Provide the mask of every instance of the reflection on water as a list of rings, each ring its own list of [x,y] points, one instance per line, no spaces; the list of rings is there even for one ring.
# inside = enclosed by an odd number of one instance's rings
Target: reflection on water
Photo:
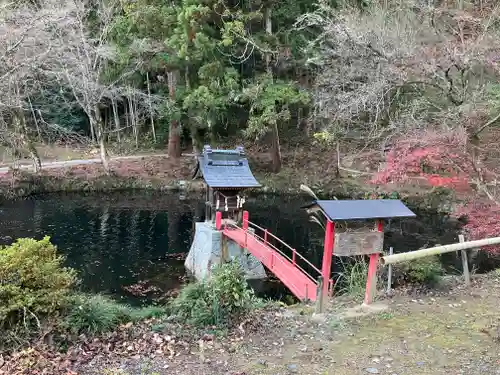
[[[59,195],[4,203],[0,211],[0,223],[3,243],[9,243],[12,238],[27,237],[41,238],[45,235],[49,235],[58,248],[67,258],[67,265],[75,268],[79,271],[83,290],[101,292],[122,296],[133,294],[142,294],[140,290],[133,290],[135,284],[141,281],[152,285],[165,291],[176,287],[180,284],[179,276],[184,274],[183,260],[174,254],[186,252],[190,245],[193,221],[201,219],[198,215],[203,211],[203,206],[199,207],[197,199],[180,201],[176,195],[140,195],[112,195]]]
[[[58,248],[67,258],[67,264],[79,271],[83,290],[108,293],[134,302],[152,294],[161,295],[178,287],[185,276],[182,256],[177,255],[189,251],[193,234],[194,222],[204,219],[204,202],[197,196],[180,199],[178,194],[121,193],[117,194],[91,194],[51,195],[24,200],[5,202],[0,209],[1,242],[8,243],[18,237],[30,237],[39,238],[49,235]],[[309,258],[316,266],[321,264],[323,234],[320,227],[310,222],[301,206],[307,202],[308,198],[292,196],[254,196],[247,200],[246,207],[250,213],[250,220],[274,233]],[[387,223],[385,247],[393,246],[396,252],[405,251],[439,243],[444,244],[456,241],[456,231],[446,220],[446,216],[417,212],[418,219],[397,220]],[[269,297],[279,298],[288,293],[282,285],[274,282],[258,288]]]

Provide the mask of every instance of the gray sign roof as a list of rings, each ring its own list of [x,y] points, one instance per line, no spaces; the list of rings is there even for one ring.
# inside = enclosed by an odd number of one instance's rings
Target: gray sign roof
[[[215,188],[252,188],[261,186],[255,178],[252,173],[249,166],[248,161],[244,155],[244,151],[242,147],[238,147],[234,150],[212,150],[210,146],[204,146],[203,153],[198,158],[198,169],[208,186]]]
[[[399,200],[385,199],[379,200],[318,200],[305,207],[308,211],[318,209],[322,211],[328,219],[332,221],[341,220],[381,219],[403,217],[415,217],[416,215]]]

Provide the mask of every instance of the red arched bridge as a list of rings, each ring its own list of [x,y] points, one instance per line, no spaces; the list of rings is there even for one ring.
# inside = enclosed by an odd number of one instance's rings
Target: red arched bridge
[[[314,265],[295,249],[265,229],[249,221],[248,211],[243,211],[243,218],[241,227],[232,220],[222,220],[222,214],[219,210],[216,214],[216,230],[222,230],[223,234],[253,255],[269,270],[288,287],[297,298],[304,301],[318,301],[320,306],[332,292],[333,284],[331,277],[332,255],[342,256],[365,255],[370,257],[365,294],[365,304],[371,303],[376,287],[376,277],[379,258],[383,245],[383,219],[394,217],[409,217],[416,216],[400,200],[377,200],[325,201],[317,200],[307,206],[308,213],[321,212],[327,220],[325,230],[324,249],[321,270]],[[347,227],[336,234],[335,221],[361,221],[362,225],[357,231],[347,231]]]
[[[247,211],[244,211],[242,225],[237,225],[234,221],[226,220],[222,222],[221,218],[217,217],[216,224],[217,229],[222,230],[223,235],[235,242],[254,256],[270,271],[299,299],[303,301],[316,301],[322,288],[318,288],[323,279],[322,271],[315,266],[294,248],[283,241],[266,229],[248,220],[249,216]],[[326,286],[331,294],[332,284],[332,280],[328,278]]]

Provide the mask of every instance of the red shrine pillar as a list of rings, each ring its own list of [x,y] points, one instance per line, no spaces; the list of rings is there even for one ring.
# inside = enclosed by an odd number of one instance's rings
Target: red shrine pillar
[[[247,231],[248,230],[249,222],[249,212],[245,210],[244,212],[243,210],[242,226],[243,230]]]
[[[216,227],[217,230],[221,230],[222,226],[222,212],[220,211],[216,211],[215,221]]]
[[[325,236],[324,243],[324,251],[322,263],[322,268],[321,272],[323,280],[322,291],[322,300],[324,304],[327,301],[328,295],[329,282],[331,275],[331,271],[333,255],[333,251],[335,234],[335,223],[329,220],[328,219],[326,226]],[[323,309],[321,306],[321,312]]]
[[[365,292],[364,304],[368,305],[372,303],[376,292],[377,284],[377,271],[380,255],[379,253],[375,253],[370,255],[370,259],[369,264],[367,280]],[[383,220],[378,220],[376,225],[379,232],[383,232]]]

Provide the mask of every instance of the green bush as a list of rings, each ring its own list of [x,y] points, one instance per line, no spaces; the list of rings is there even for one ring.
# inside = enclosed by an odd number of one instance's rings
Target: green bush
[[[127,305],[121,304],[105,296],[99,295],[89,295],[82,294],[71,297],[69,308],[64,319],[63,327],[68,330],[76,334],[86,333],[91,335],[113,330],[122,324],[130,322],[136,322],[141,320],[159,316],[165,314],[165,308],[157,307],[134,308]]]
[[[56,247],[50,243],[49,236],[39,241],[27,238],[19,239],[11,245],[0,249],[0,328],[9,328],[22,322],[25,326],[37,320],[41,317],[55,314],[66,304],[71,288],[76,282],[76,271],[62,266],[64,258],[58,255]]]
[[[223,326],[230,325],[232,321],[251,309],[256,305],[257,300],[254,296],[253,292],[248,287],[243,273],[240,267],[237,263],[228,263],[214,269],[211,279],[207,281],[190,284],[184,287],[179,295],[171,304],[171,312],[178,320],[192,324],[202,326],[210,325]]]
[[[438,257],[434,256],[435,257],[427,257],[403,263],[395,268],[395,275],[399,282],[419,284],[434,286],[440,281],[440,277],[444,274],[444,269]]]

